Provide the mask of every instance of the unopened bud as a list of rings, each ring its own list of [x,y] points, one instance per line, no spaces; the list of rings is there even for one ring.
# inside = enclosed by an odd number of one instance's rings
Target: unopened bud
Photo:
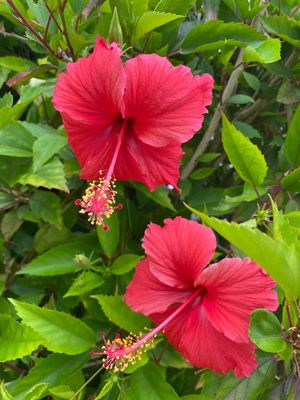
[[[117,9],[115,6],[111,21],[108,33],[108,38],[110,42],[110,43],[115,42],[119,43],[120,47],[122,47],[123,43],[123,37],[122,28],[119,19]]]
[[[89,269],[91,265],[90,261],[86,256],[82,254],[79,254],[75,256],[74,261],[83,269]]]

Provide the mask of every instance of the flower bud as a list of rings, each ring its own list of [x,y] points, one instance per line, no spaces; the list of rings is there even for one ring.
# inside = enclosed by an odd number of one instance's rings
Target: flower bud
[[[110,43],[115,42],[119,43],[120,47],[122,47],[123,43],[123,35],[122,30],[119,19],[117,9],[115,6],[114,10],[109,29],[108,34],[108,36]]]
[[[91,265],[90,261],[85,255],[81,254],[77,254],[74,259],[75,262],[83,269],[89,269]]]

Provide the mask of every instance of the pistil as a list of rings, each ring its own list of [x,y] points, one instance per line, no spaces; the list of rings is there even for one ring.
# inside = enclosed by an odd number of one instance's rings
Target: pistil
[[[104,343],[101,352],[94,352],[90,355],[101,355],[105,356],[103,363],[104,368],[111,369],[116,372],[125,370],[128,365],[134,363],[141,358],[142,353],[148,349],[152,344],[154,339],[161,330],[163,332],[164,328],[186,308],[190,304],[198,297],[201,295],[203,288],[197,290],[168,317],[159,325],[148,333],[144,335],[142,332],[137,335],[130,334],[130,335],[123,339],[118,335],[111,341],[105,339],[103,332],[102,335]]]
[[[108,170],[103,179],[102,172],[99,170],[99,180],[91,182],[85,192],[81,199],[75,200],[75,204],[81,207],[80,213],[88,215],[89,222],[93,225],[95,224],[103,227],[104,231],[109,229],[105,222],[104,218],[110,218],[114,211],[122,208],[122,204],[116,204],[115,197],[117,193],[115,189],[115,179],[113,179],[113,174],[115,166],[120,150],[125,133],[127,124],[127,119],[124,119],[113,156]]]

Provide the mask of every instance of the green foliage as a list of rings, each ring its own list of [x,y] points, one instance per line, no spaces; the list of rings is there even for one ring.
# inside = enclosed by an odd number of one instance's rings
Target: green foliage
[[[299,395],[299,366],[300,230],[300,88],[300,8],[297,0],[268,1],[250,0],[109,0],[103,1],[73,0],[15,0],[0,3],[0,341],[0,398],[6,400],[62,399],[149,400],[179,399],[188,400],[215,400],[297,399]],[[180,167],[180,194],[170,186],[159,186],[152,192],[141,182],[116,181],[117,203],[124,205],[105,221],[109,229],[91,226],[74,201],[82,196],[87,183],[80,180],[80,165],[70,147],[61,117],[52,104],[53,90],[59,74],[65,71],[67,63],[91,54],[97,35],[121,44],[123,62],[138,55],[155,53],[168,58],[174,66],[188,66],[194,75],[209,73],[214,77],[213,99],[198,134],[182,146],[184,154]],[[248,377],[237,379],[231,374],[215,374],[210,370],[192,368],[161,334],[135,364],[116,374],[102,368],[102,356],[89,357],[88,351],[102,352],[103,340],[98,333],[103,331],[110,342],[118,334],[147,332],[152,323],[148,318],[131,310],[122,299],[139,261],[143,258],[142,239],[149,221],[162,225],[164,220],[178,216],[195,219],[199,218],[217,233],[216,259],[250,256],[276,281],[280,305],[275,313],[260,309],[252,312],[249,336],[257,348],[258,368]]]

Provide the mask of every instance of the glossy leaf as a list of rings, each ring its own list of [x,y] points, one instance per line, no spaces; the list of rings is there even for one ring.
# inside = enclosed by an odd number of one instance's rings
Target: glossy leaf
[[[300,165],[300,137],[299,133],[300,115],[300,105],[298,105],[291,121],[288,128],[287,134],[284,145],[284,149],[285,155],[287,159],[290,163],[296,167]]]
[[[10,299],[18,314],[26,324],[33,328],[37,332],[47,341],[46,347],[50,350],[55,352],[73,355],[79,354],[88,351],[92,347],[96,340],[95,335],[89,327],[81,321],[70,315],[63,312],[50,309]]]
[[[143,258],[143,256],[141,256],[133,254],[126,254],[119,256],[113,263],[111,267],[111,272],[116,275],[122,275],[130,271],[135,268],[139,260]]]

